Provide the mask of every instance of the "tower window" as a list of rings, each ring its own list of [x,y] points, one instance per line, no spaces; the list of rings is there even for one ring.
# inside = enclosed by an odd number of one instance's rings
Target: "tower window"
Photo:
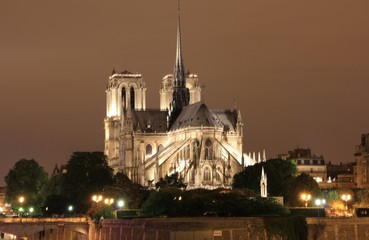
[[[146,147],[146,156],[148,156],[152,155],[152,146],[149,144],[147,144]]]
[[[131,109],[134,109],[135,107],[135,92],[133,87],[131,87],[130,90],[130,96],[131,100],[130,98]]]
[[[121,95],[122,100],[121,98],[122,104],[122,106],[125,110],[126,106],[126,90],[123,86],[122,90]]]

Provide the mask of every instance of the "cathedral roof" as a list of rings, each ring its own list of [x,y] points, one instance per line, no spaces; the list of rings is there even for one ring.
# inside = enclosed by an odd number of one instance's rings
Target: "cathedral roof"
[[[135,132],[144,132],[151,133],[149,132],[155,133],[153,132],[160,133],[165,133],[167,130],[167,111],[162,111],[158,109],[146,109],[148,110],[140,111],[132,111],[132,120],[133,128]]]
[[[227,110],[211,110],[202,102],[198,102],[187,106],[183,109],[171,128],[170,130],[172,131],[188,127],[214,127],[219,128],[223,127],[224,131],[235,131],[236,125],[236,121],[237,117],[233,111]]]

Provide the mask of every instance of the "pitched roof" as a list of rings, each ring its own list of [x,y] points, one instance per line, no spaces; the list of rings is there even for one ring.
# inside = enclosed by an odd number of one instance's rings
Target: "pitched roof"
[[[149,110],[140,111],[134,110],[136,111],[132,111],[132,120],[133,128],[135,132],[144,132],[151,133],[149,132],[165,133],[167,130],[167,111],[162,111],[159,109],[147,109]]]
[[[235,130],[237,116],[232,111],[228,110],[209,110],[207,106],[202,102],[197,102],[188,106],[183,109],[173,125],[170,130],[172,131],[188,127],[198,127],[202,126],[207,127],[215,127],[213,128],[223,127],[224,131]]]

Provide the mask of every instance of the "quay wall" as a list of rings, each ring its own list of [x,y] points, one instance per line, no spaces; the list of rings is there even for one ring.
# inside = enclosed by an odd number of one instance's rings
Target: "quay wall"
[[[99,224],[90,223],[89,240],[113,240],[118,239],[131,240],[136,239],[159,240],[219,240],[253,240],[286,239],[291,240],[296,239],[321,240],[338,240],[342,239],[359,240],[369,239],[369,218],[306,218],[305,230],[298,227],[289,227],[294,225],[294,219],[278,218],[273,218],[273,221],[269,221],[270,218],[252,217],[246,217],[244,218],[155,218],[119,220],[102,220]],[[281,225],[283,230],[279,231]]]

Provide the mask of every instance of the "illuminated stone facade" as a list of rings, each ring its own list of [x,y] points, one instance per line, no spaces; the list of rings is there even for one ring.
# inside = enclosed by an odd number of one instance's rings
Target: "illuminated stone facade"
[[[108,157],[108,162],[115,172],[123,172],[132,180],[145,186],[154,184],[161,178],[176,172],[183,178],[189,187],[209,187],[230,186],[234,175],[242,170],[244,166],[250,165],[262,160],[259,153],[259,160],[246,154],[242,157],[243,125],[240,111],[235,109],[223,109],[217,110],[209,109],[202,99],[202,91],[197,74],[185,73],[182,56],[180,20],[178,15],[176,60],[173,74],[168,74],[163,78],[160,90],[160,109],[146,109],[146,87],[141,74],[126,72],[118,73],[114,71],[109,78],[106,92],[107,108],[105,123],[105,153]],[[265,152],[263,157],[265,161]]]
[[[311,149],[307,148],[308,149],[301,148],[297,148],[291,151],[288,151],[288,154],[281,154],[276,157],[279,158],[295,162],[297,166],[297,170],[299,174],[304,173],[309,174],[313,178],[319,183],[327,181],[327,169],[324,158],[323,156],[318,156],[311,153]]]
[[[355,153],[355,160],[356,164],[354,167],[354,180],[356,187],[361,188],[368,188],[369,186],[369,134],[362,134],[361,138],[361,142],[360,144],[356,146]]]

